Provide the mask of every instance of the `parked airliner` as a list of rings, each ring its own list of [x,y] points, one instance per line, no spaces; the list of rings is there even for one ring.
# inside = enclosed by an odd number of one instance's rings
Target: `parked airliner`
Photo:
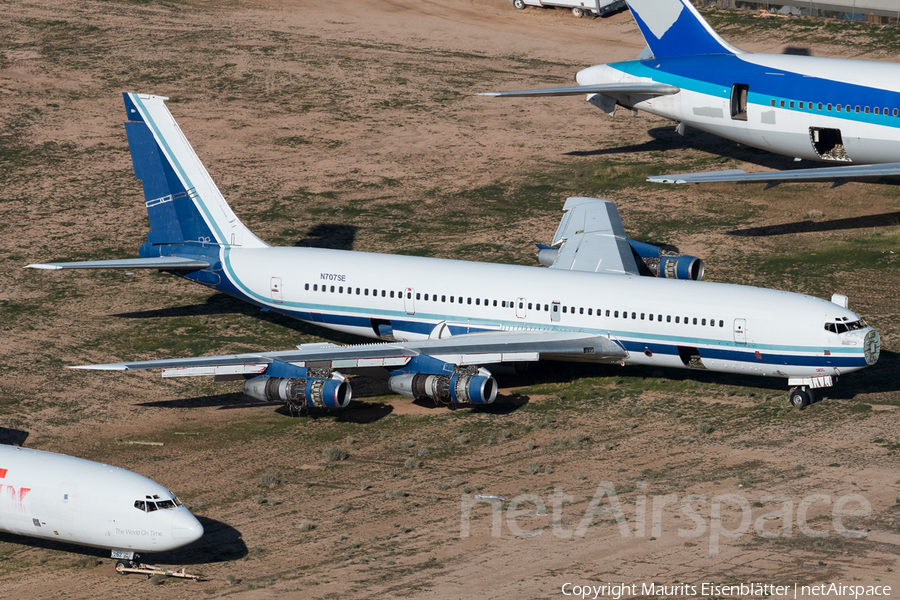
[[[271,247],[253,234],[233,213],[159,96],[125,93],[126,127],[135,174],[142,182],[151,227],[136,259],[28,265],[39,268],[154,268],[170,272],[276,312],[336,330],[381,339],[382,343],[358,345],[311,344],[286,351],[83,366],[77,368],[116,370],[162,368],[164,377],[207,375],[245,379],[244,392],[255,398],[285,402],[296,409],[311,406],[345,407],[352,393],[344,374],[379,366],[390,371],[390,387],[398,393],[450,402],[491,403],[497,394],[496,382],[484,365],[554,359],[695,369],[783,378],[793,387],[792,402],[801,407],[812,401],[812,388],[832,386],[837,376],[873,365],[879,357],[880,335],[847,307],[847,298],[835,295],[831,301],[788,292],[745,286],[702,282],[702,260],[628,239],[614,204],[594,198],[569,198],[551,245],[541,247],[537,257],[546,268],[312,248]]]
[[[900,176],[900,64],[806,56],[751,53],[739,49],[722,39],[699,14],[689,0],[626,0],[648,46],[636,60],[590,66],[576,73],[577,86],[482,94],[492,96],[550,96],[587,94],[587,101],[611,115],[617,106],[644,111],[676,121],[679,134],[689,126],[747,145],[796,158],[847,166],[755,173],[738,170],[650,177],[650,181],[677,183],[711,181],[763,182],[772,185],[787,181],[871,181]]]
[[[118,559],[117,568],[129,567],[138,553],[163,552],[181,547],[200,539],[204,531],[202,525],[170,491],[152,480],[127,470],[66,455],[4,445],[0,445],[0,531],[31,537],[112,550],[112,557]]]

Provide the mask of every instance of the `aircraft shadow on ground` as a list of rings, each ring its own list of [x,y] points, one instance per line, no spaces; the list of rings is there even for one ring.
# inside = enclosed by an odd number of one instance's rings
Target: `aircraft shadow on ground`
[[[4,445],[23,446],[29,434],[29,432],[21,430],[3,427],[0,427],[0,444]]]
[[[240,532],[227,524],[201,516],[196,516],[204,528],[204,534],[200,540],[182,548],[164,552],[143,554],[140,561],[173,565],[194,565],[237,560],[246,556],[248,551]],[[0,533],[0,542],[13,543],[40,549],[53,550],[86,556],[94,556],[100,558],[110,558],[110,550],[83,546],[51,540],[43,540],[5,533]]]
[[[897,226],[900,222],[900,212],[882,213],[882,214],[823,221],[804,221],[729,231],[725,235],[744,237],[761,237],[792,234],[870,228],[890,226]]]
[[[306,247],[345,250],[352,250],[358,228],[359,227],[340,224],[323,223],[325,224],[319,224],[310,229],[306,238],[299,240],[293,245],[296,247]]]
[[[221,394],[169,400],[146,402],[135,404],[138,406],[160,408],[202,408],[217,407],[222,410],[245,408],[265,404],[247,396],[240,392]]]
[[[696,149],[727,158],[735,159],[765,167],[774,170],[789,170],[799,168],[799,165],[812,165],[810,161],[797,163],[793,159],[749,146],[738,144],[715,135],[689,128],[684,136],[679,135],[672,126],[649,129],[648,133],[653,139],[644,143],[589,150],[578,150],[565,153],[570,156],[600,156],[635,153],[669,151],[685,149]]]
[[[233,561],[244,558],[249,553],[240,531],[222,522],[207,517],[195,515],[204,528],[204,534],[201,539],[187,546],[167,552],[153,554],[152,560],[167,564],[190,565],[201,565],[207,563],[216,563]]]

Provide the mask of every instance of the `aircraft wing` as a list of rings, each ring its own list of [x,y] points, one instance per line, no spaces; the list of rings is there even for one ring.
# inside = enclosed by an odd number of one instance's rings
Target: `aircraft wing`
[[[116,269],[129,269],[146,268],[180,270],[199,270],[209,267],[211,263],[193,259],[168,256],[158,257],[88,261],[38,264],[28,264],[25,268],[52,270],[67,269],[101,269],[105,268]]]
[[[586,95],[598,93],[611,96],[631,94],[643,94],[656,96],[678,94],[682,89],[668,84],[654,83],[616,83],[614,84],[602,84],[526,90],[499,92],[481,93],[476,95],[499,97],[526,97]]]
[[[279,361],[305,367],[328,368],[348,373],[360,368],[381,367],[399,370],[413,358],[423,354],[442,361],[458,365],[478,365],[508,362],[536,361],[542,358],[570,358],[588,355],[594,361],[614,361],[627,357],[626,350],[606,337],[582,332],[552,331],[496,331],[457,335],[445,338],[406,342],[375,343],[343,346],[329,343],[300,345],[294,350],[215,356],[76,366],[69,368],[93,370],[130,370],[163,369],[163,377],[214,375],[247,375],[263,373],[270,363]]]
[[[543,249],[540,253],[551,252],[552,262],[541,260],[542,264],[547,264],[551,268],[577,271],[598,272],[639,275],[638,266],[616,207],[612,202],[594,198],[573,197],[567,199],[564,209],[564,214],[549,248]]]
[[[866,181],[875,182],[882,179],[900,177],[900,163],[884,163],[886,164],[855,165],[832,167],[824,167],[753,173],[748,173],[740,169],[692,173],[676,174],[649,177],[647,181],[661,183],[699,183],[722,182],[753,183],[766,183],[768,187],[787,182],[811,182],[832,181],[839,184],[851,181]]]

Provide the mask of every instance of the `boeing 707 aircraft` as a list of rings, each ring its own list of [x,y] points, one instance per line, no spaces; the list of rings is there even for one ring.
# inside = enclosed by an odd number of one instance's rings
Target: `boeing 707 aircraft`
[[[113,550],[112,557],[118,559],[117,569],[129,567],[138,553],[163,552],[181,547],[200,539],[204,531],[203,526],[174,495],[156,482],[130,471],[70,456],[4,445],[0,445],[0,531],[31,537]]]
[[[698,281],[703,276],[703,261],[629,239],[612,202],[590,198],[569,198],[552,243],[540,249],[538,259],[546,268],[313,248],[271,247],[252,233],[234,214],[159,96],[125,93],[126,127],[136,177],[142,181],[151,230],[136,259],[29,265],[40,269],[155,267],[290,317],[381,341],[365,345],[305,344],[292,350],[74,367],[107,370],[163,369],[163,377],[211,375],[244,379],[244,392],[258,399],[285,402],[293,408],[347,406],[352,393],[344,374],[380,366],[390,373],[389,385],[396,393],[448,402],[490,403],[496,397],[497,385],[486,366],[549,359],[695,369],[783,378],[792,387],[791,401],[799,408],[811,403],[814,388],[831,386],[839,375],[864,368],[879,360],[880,335],[847,307],[846,297],[836,296],[830,301],[784,291]]]
[[[707,23],[688,0],[626,0],[648,46],[636,60],[590,66],[575,75],[578,86],[482,94],[492,96],[554,96],[587,94],[587,101],[611,115],[618,106],[651,113],[677,122],[680,134],[686,125],[750,146],[801,159],[825,162],[843,166],[757,173],[738,170],[650,177],[649,181],[681,183],[723,181],[777,183],[792,181],[875,181],[900,175],[900,64],[870,61],[744,52],[724,40]]]

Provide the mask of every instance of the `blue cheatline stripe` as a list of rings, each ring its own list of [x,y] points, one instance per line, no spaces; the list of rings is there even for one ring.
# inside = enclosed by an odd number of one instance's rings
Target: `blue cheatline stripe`
[[[724,99],[730,98],[732,84],[741,83],[749,85],[748,101],[763,108],[770,107],[770,99],[787,101],[785,108],[776,108],[896,128],[900,126],[900,117],[860,113],[828,111],[824,109],[828,103],[876,108],[900,108],[900,93],[887,90],[809,76],[748,62],[735,55],[712,55],[613,63],[609,66],[624,73],[637,77],[649,78],[657,82],[670,84],[690,91]],[[817,107],[813,110],[789,108],[789,101],[815,102]],[[817,108],[819,101],[824,105],[822,111]]]

